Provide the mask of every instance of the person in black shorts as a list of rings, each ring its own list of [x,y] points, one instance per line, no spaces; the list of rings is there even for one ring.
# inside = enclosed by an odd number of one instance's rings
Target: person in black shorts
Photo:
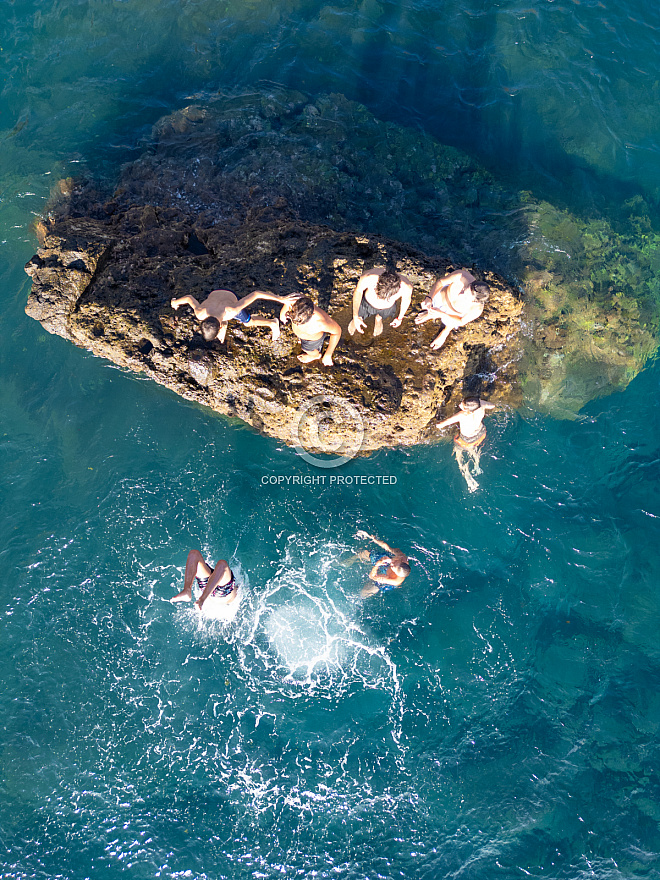
[[[196,579],[201,594],[194,604],[200,612],[207,598],[212,598],[216,601],[226,604],[233,602],[237,596],[238,588],[232,571],[227,561],[223,559],[218,560],[214,569],[207,564],[199,551],[194,549],[189,552],[186,563],[183,590],[169,601],[175,603],[185,601],[191,601],[193,583]]]
[[[389,271],[384,268],[375,268],[363,273],[355,289],[353,296],[353,316],[347,330],[351,336],[356,332],[362,334],[367,327],[366,319],[374,317],[373,337],[378,337],[383,331],[383,321],[389,319],[391,328],[399,327],[410,304],[413,288],[412,282],[407,276]]]
[[[341,326],[323,310],[316,306],[312,300],[306,296],[289,295],[285,300],[280,313],[280,321],[284,323],[291,322],[291,328],[301,343],[302,353],[298,355],[298,360],[306,364],[319,359],[324,366],[333,366],[332,356],[341,336]],[[322,351],[326,339],[328,343],[324,355]]]

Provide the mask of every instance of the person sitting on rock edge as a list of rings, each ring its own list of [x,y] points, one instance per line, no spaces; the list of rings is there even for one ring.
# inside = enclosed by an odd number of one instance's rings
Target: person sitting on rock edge
[[[285,302],[280,313],[280,319],[283,324],[290,320],[293,332],[300,340],[303,351],[297,358],[303,363],[308,363],[320,359],[324,366],[333,366],[332,356],[341,336],[341,326],[323,310],[316,306],[309,297],[301,295]],[[325,354],[321,355],[325,339],[329,340]]]
[[[189,305],[194,311],[196,318],[202,322],[201,332],[206,341],[211,341],[217,337],[221,343],[225,341],[228,322],[234,318],[246,325],[270,327],[272,340],[276,341],[280,335],[279,321],[275,318],[254,318],[244,310],[246,305],[250,304],[256,299],[268,299],[282,304],[286,299],[264,291],[256,291],[240,300],[231,291],[223,289],[217,289],[212,291],[201,304],[192,295],[185,295],[171,300],[171,306],[176,310],[182,305]]]
[[[214,570],[207,564],[199,551],[193,548],[188,554],[185,570],[183,590],[169,601],[174,603],[192,600],[192,592],[193,582],[196,578],[201,594],[195,603],[196,608],[200,611],[207,599],[212,597],[215,601],[225,604],[229,604],[235,600],[239,589],[227,560],[222,559],[217,561]]]
[[[374,315],[373,337],[378,337],[383,331],[383,321],[391,317],[390,326],[394,328],[399,327],[410,304],[413,288],[413,284],[407,276],[392,272],[384,268],[376,268],[364,272],[358,282],[353,295],[353,317],[347,329],[352,336],[355,332],[362,334],[366,328],[366,319]],[[399,304],[397,317],[393,317],[397,310],[397,299]]]
[[[480,448],[486,437],[486,430],[483,424],[483,420],[487,411],[495,408],[494,404],[475,397],[463,398],[459,406],[460,412],[438,423],[436,427],[440,430],[456,422],[459,426],[459,432],[454,439],[454,453],[460,470],[471,492],[476,491],[478,484],[474,478],[469,472],[469,459],[473,461],[475,475],[483,473],[479,466],[481,452]]]
[[[421,304],[422,311],[415,319],[415,324],[421,324],[429,320],[441,319],[445,327],[430,345],[433,350],[438,350],[444,343],[452,329],[463,326],[479,317],[483,313],[484,305],[490,294],[490,288],[484,282],[480,282],[466,269],[461,269],[435,281],[429,294]]]

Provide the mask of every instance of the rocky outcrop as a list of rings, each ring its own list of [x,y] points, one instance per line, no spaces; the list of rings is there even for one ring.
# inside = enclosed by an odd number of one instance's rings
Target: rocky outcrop
[[[26,311],[49,330],[132,371],[142,372],[179,394],[223,414],[238,417],[259,431],[292,444],[292,427],[299,426],[301,410],[311,399],[323,395],[328,416],[318,450],[336,448],[347,429],[346,404],[364,427],[363,453],[385,446],[410,445],[431,437],[430,426],[442,408],[468,391],[516,405],[520,400],[515,361],[522,305],[513,288],[489,271],[478,273],[490,284],[493,293],[480,320],[455,332],[437,354],[428,345],[440,329],[437,325],[416,326],[412,320],[419,308],[411,307],[400,329],[388,329],[376,340],[370,333],[352,338],[346,333],[354,287],[363,270],[386,264],[408,275],[415,283],[414,303],[418,304],[436,276],[454,268],[445,259],[431,258],[410,247],[378,237],[342,232],[304,222],[263,217],[236,224],[192,224],[189,214],[175,209],[133,204],[124,210],[106,203],[105,219],[75,216],[70,203],[68,214],[45,224],[41,230],[42,246],[25,268],[34,281]],[[341,324],[344,332],[331,369],[316,363],[303,366],[297,359],[300,344],[288,328],[274,344],[268,331],[231,322],[225,343],[204,341],[190,309],[172,310],[170,298],[188,293],[200,299],[219,285],[244,295],[256,287],[282,294],[298,291],[309,294]],[[275,307],[264,303],[251,311],[276,314]],[[305,446],[314,448],[314,439],[306,438]]]
[[[631,200],[628,220],[615,229],[605,218],[584,219],[498,181],[474,159],[417,131],[376,119],[363,107],[335,94],[310,99],[294,91],[273,89],[242,95],[218,95],[165,116],[155,127],[143,156],[123,168],[119,181],[103,185],[88,174],[73,186],[63,181],[45,222],[38,227],[41,249],[27,267],[35,282],[26,310],[47,328],[131,369],[144,372],[182,394],[287,440],[288,424],[303,398],[326,393],[358,402],[368,427],[367,448],[419,441],[439,406],[447,414],[463,391],[479,388],[496,399],[572,419],[593,398],[624,387],[643,367],[658,346],[660,236],[654,232],[645,205]],[[273,346],[263,331],[231,325],[226,346],[203,344],[191,315],[173,314],[168,299],[186,292],[202,298],[214,287],[229,287],[241,296],[258,285],[282,293],[307,291],[343,323],[352,287],[362,270],[389,263],[415,278],[415,307],[435,274],[464,265],[490,281],[496,291],[481,320],[453,334],[439,355],[428,350],[434,327],[415,328],[410,318],[378,340],[343,337],[333,370],[300,366],[289,331]],[[516,280],[513,288],[493,273]]]

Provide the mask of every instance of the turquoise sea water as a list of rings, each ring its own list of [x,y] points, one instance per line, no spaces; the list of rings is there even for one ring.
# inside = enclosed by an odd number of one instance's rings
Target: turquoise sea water
[[[624,392],[589,404],[576,422],[556,422],[527,411],[491,415],[480,492],[468,494],[447,446],[381,453],[343,467],[340,474],[396,477],[394,485],[264,485],[264,477],[318,474],[290,450],[213,415],[49,335],[22,313],[30,285],[21,268],[37,247],[31,228],[57,178],[88,169],[106,179],[137,154],[154,121],[198,94],[275,82],[310,92],[337,90],[393,121],[412,122],[544,195],[616,221],[619,196],[640,193],[655,209],[660,192],[657,116],[660,14],[641,0],[590,2],[338,2],[110,2],[26,3],[3,3],[0,196],[1,277],[0,418],[3,631],[0,643],[0,877],[11,878],[441,878],[641,878],[660,876],[658,494],[660,475],[657,362],[653,362]],[[191,609],[171,606],[190,546],[229,559],[243,584],[241,604],[233,622],[201,621]],[[356,547],[355,528],[365,528],[408,550],[415,568],[404,589],[362,603],[363,569],[336,564]]]

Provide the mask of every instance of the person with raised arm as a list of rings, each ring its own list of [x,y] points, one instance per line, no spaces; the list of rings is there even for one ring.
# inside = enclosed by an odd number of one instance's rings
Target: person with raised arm
[[[459,468],[468,486],[469,491],[473,492],[478,488],[478,484],[469,471],[469,460],[473,462],[475,475],[481,474],[480,463],[481,445],[486,437],[486,430],[483,421],[487,411],[495,408],[494,404],[475,397],[469,397],[463,399],[459,405],[459,412],[436,424],[437,429],[442,430],[452,424],[458,424],[459,432],[454,438],[454,452]]]
[[[288,298],[275,295],[269,292],[258,290],[239,300],[233,292],[225,289],[217,289],[210,292],[207,298],[201,303],[191,295],[171,299],[171,307],[176,310],[184,304],[192,308],[197,319],[202,322],[201,331],[205,340],[210,341],[217,337],[221,343],[225,341],[229,321],[235,319],[245,325],[269,327],[272,340],[276,341],[281,334],[278,318],[253,318],[245,308],[259,298],[283,304]]]
[[[362,550],[357,554],[357,558],[372,565],[369,575],[369,580],[363,587],[360,596],[365,598],[400,587],[411,571],[407,556],[398,548],[393,548],[385,542],[363,530],[357,530],[355,537],[361,540],[370,540],[387,552],[384,554],[377,551]]]

